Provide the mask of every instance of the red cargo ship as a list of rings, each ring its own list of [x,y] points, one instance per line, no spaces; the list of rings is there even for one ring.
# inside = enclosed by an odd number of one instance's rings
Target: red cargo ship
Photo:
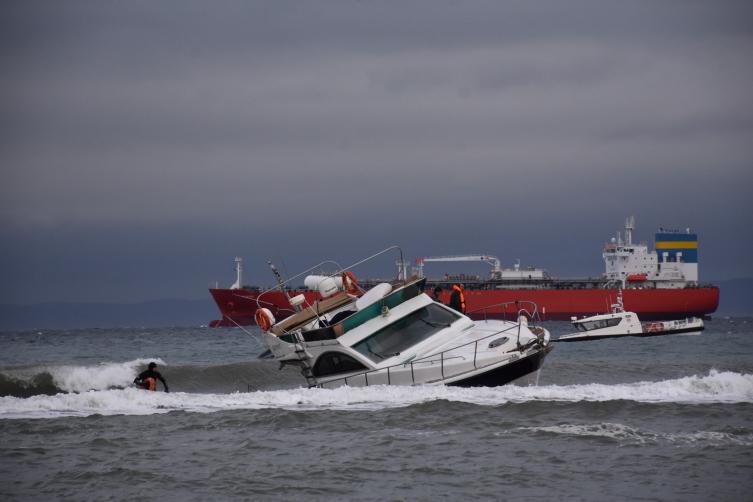
[[[503,270],[497,257],[486,255],[472,255],[420,258],[411,272],[423,276],[424,264],[432,262],[482,261],[492,265],[489,277],[459,275],[427,280],[426,289],[428,295],[436,285],[444,288],[439,300],[448,303],[453,284],[464,283],[467,310],[473,319],[489,318],[514,320],[518,312],[507,312],[499,308],[482,309],[492,305],[523,300],[535,303],[543,320],[569,320],[574,316],[593,316],[605,311],[616,301],[618,289],[622,290],[625,309],[636,313],[643,320],[667,320],[707,316],[716,311],[719,301],[719,288],[712,285],[701,286],[698,281],[697,236],[688,229],[684,232],[661,229],[655,236],[655,251],[648,251],[646,242],[632,244],[633,217],[626,220],[624,241],[620,232],[604,247],[605,273],[598,279],[553,279],[545,269],[516,267]],[[283,292],[278,289],[267,292],[256,302],[262,291],[259,287],[241,286],[241,259],[236,257],[238,279],[230,289],[209,288],[222,314],[222,319],[210,322],[210,327],[254,325],[254,314],[259,307],[268,308],[279,321],[295,312]],[[377,283],[404,280],[408,277],[408,262],[399,262],[398,277],[383,281],[358,281],[365,290]],[[287,291],[293,295],[303,294],[309,304],[320,298],[319,292],[300,289]]]

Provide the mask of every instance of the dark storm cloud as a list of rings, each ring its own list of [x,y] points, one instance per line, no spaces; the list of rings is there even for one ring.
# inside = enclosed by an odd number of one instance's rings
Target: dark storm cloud
[[[96,264],[105,255],[131,272],[117,277],[119,299],[162,298],[194,282],[198,288],[185,296],[200,297],[206,281],[236,253],[272,258],[284,251],[290,264],[304,266],[338,252],[350,261],[397,242],[412,256],[472,252],[498,253],[509,266],[517,258],[564,275],[598,275],[602,267],[598,247],[634,212],[644,240],[659,226],[697,227],[701,236],[701,273],[752,275],[751,261],[738,253],[753,242],[735,230],[753,223],[749,194],[753,186],[753,104],[749,96],[753,77],[753,6],[742,2],[357,2],[219,2],[38,3],[6,2],[0,5],[0,154],[2,169],[0,224],[12,238],[2,247],[4,274],[15,278],[1,300],[38,298],[28,287],[41,273],[34,263],[46,263],[43,274],[69,284],[75,280],[54,270],[80,271],[74,300],[101,294]],[[741,246],[728,246],[728,236],[735,235]]]

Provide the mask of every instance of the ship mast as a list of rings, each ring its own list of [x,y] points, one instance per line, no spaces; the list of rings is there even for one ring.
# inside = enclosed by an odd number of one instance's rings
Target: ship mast
[[[625,232],[626,246],[632,246],[632,230],[634,230],[634,215],[626,219],[625,226]]]
[[[242,259],[238,256],[235,257],[237,275],[237,279],[234,285],[232,285],[230,289],[234,290],[237,289],[241,289],[242,285]]]
[[[410,263],[406,260],[404,260],[401,255],[401,259],[396,264],[398,267],[398,281],[406,281],[408,278],[408,267]]]

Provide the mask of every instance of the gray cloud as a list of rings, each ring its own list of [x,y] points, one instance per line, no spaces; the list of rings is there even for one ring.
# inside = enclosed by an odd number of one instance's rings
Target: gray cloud
[[[411,256],[483,251],[549,268],[559,275],[599,275],[602,267],[599,248],[633,212],[646,240],[658,226],[697,227],[701,237],[701,272],[711,278],[753,275],[749,258],[739,249],[750,249],[753,239],[737,229],[753,224],[749,195],[753,186],[753,103],[749,97],[753,76],[753,7],[743,2],[604,2],[292,3],[38,3],[6,2],[0,8],[0,226],[11,239],[0,249],[3,275],[11,277],[0,301],[33,301],[41,294],[31,286],[45,276],[69,286],[46,290],[48,298],[133,300],[171,296],[203,297],[205,282],[236,253],[270,258],[284,251],[292,267],[339,254],[352,261],[387,245],[401,244]],[[100,255],[123,264],[124,274],[106,276],[117,288],[102,286]],[[258,270],[258,281],[266,281],[266,270]]]

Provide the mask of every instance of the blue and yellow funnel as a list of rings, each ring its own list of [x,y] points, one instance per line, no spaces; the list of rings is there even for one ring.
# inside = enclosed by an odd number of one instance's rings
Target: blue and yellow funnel
[[[655,248],[660,257],[665,252],[669,252],[668,261],[676,261],[676,253],[681,251],[682,255],[681,260],[686,263],[697,263],[697,234],[685,233],[655,233]]]

